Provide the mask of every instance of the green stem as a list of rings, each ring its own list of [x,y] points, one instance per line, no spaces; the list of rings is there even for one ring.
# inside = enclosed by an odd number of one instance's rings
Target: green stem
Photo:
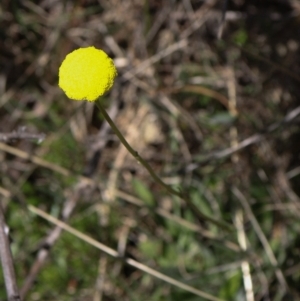
[[[215,219],[204,214],[192,203],[190,199],[186,197],[180,192],[175,190],[170,186],[163,182],[159,176],[155,172],[152,168],[147,161],[146,161],[139,155],[137,151],[134,150],[126,140],[113,121],[109,116],[99,100],[98,99],[95,103],[104,117],[111,127],[121,142],[133,157],[141,164],[145,167],[156,183],[157,183],[164,188],[171,194],[176,196],[184,200],[195,213],[202,219],[207,220],[216,225],[222,228],[224,228],[230,231],[232,230],[232,227],[226,223]]]

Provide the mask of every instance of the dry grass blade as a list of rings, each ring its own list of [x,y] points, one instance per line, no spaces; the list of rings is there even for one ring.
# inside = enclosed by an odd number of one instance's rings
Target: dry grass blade
[[[246,215],[248,215],[248,217],[253,227],[263,246],[271,264],[275,267],[276,271],[276,275],[283,291],[287,291],[288,287],[285,277],[283,274],[282,270],[278,267],[278,262],[265,235],[262,230],[247,200],[240,190],[236,187],[232,187],[232,191],[236,198],[239,200],[243,207]]]
[[[119,259],[119,253],[116,251],[99,242],[77,230],[57,219],[43,211],[29,204],[28,209],[35,214],[58,226],[80,239],[101,250],[111,256]],[[174,286],[190,292],[207,300],[216,301],[225,301],[190,286],[178,281],[159,272],[147,266],[132,259],[128,258],[123,258],[122,260],[129,265],[134,267],[157,278]]]
[[[248,260],[243,260],[241,263],[241,268],[243,275],[244,285],[246,293],[246,300],[249,301],[253,301],[255,300],[254,296],[253,285],[251,274],[250,264]],[[242,210],[240,210],[236,212],[235,219],[235,223],[237,230],[237,234],[239,243],[242,249],[245,251],[247,250],[247,243],[246,236],[243,224],[243,214]]]

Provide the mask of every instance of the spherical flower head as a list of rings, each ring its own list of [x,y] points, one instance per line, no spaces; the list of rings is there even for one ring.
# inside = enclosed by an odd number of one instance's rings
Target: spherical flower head
[[[88,47],[86,48],[80,48],[68,54],[62,63],[59,69],[59,86],[66,94],[70,99],[94,101],[100,96],[109,91],[113,84],[117,73],[113,60],[107,56],[105,52],[94,47]]]

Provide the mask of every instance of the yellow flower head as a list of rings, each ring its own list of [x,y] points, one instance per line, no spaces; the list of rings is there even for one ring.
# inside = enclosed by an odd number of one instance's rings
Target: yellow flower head
[[[117,71],[111,58],[109,58],[105,52],[94,47],[89,47],[85,48],[80,48],[68,54],[62,63],[59,69],[59,86],[66,94],[70,98],[76,100],[82,100],[95,101],[100,96],[109,91],[112,86],[117,75]]]

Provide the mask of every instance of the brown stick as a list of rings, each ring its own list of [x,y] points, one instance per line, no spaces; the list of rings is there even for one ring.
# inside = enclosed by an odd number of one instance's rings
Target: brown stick
[[[16,131],[15,131],[8,133],[0,133],[0,141],[7,142],[11,141],[12,140],[21,140],[19,139],[28,140],[32,140],[43,141],[45,138],[45,134],[41,133],[36,133],[38,134],[25,132],[25,130],[24,128],[20,128]]]
[[[3,272],[6,290],[8,301],[21,301],[17,285],[14,267],[13,262],[10,246],[7,234],[5,232],[5,220],[3,210],[0,202],[0,255]]]

